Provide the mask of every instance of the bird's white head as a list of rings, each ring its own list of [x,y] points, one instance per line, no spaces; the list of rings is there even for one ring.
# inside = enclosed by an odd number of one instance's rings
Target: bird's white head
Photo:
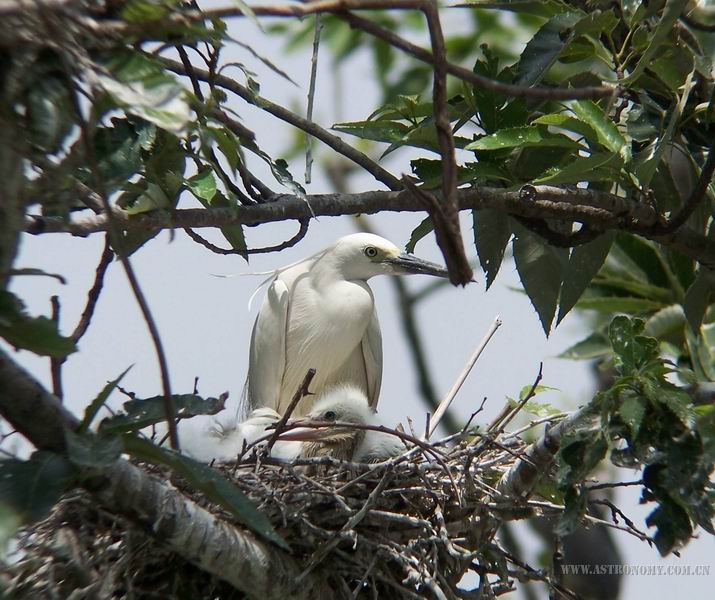
[[[421,273],[441,277],[448,277],[447,271],[439,265],[418,258],[412,255],[401,252],[399,248],[389,241],[377,235],[366,233],[357,233],[339,238],[332,247],[325,252],[323,258],[332,262],[346,279],[366,280],[376,275],[385,274],[397,275]]]
[[[333,422],[353,423],[361,425],[370,424],[374,419],[374,414],[368,403],[365,393],[357,387],[348,384],[344,384],[333,387],[321,396],[308,414],[303,418],[297,419],[292,423],[299,424],[329,423]],[[318,441],[327,444],[340,443],[351,438],[356,444],[364,434],[364,430],[359,430],[340,427],[332,428],[300,427],[280,435],[283,440]]]

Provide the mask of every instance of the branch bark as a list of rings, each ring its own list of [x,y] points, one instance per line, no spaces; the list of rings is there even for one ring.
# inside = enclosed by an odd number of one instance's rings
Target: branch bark
[[[476,187],[458,190],[457,201],[460,210],[494,209],[513,215],[540,219],[549,218],[586,224],[598,230],[618,230],[633,233],[658,242],[676,250],[708,267],[715,268],[715,241],[708,238],[685,226],[671,233],[663,234],[659,228],[660,221],[658,213],[649,205],[611,194],[587,189],[526,185],[520,190],[511,191],[498,188]],[[259,205],[243,206],[238,208],[182,209],[150,212],[137,215],[130,215],[118,208],[113,210],[114,221],[123,231],[160,229],[218,227],[241,224],[251,226],[272,222],[309,219],[315,216],[335,216],[378,213],[387,211],[398,212],[424,212],[424,202],[407,191],[370,191],[356,194],[323,194],[306,196],[310,207],[303,198],[287,194],[275,196],[275,200]],[[79,237],[108,230],[108,222],[103,214],[68,222],[59,218],[29,217],[25,224],[25,231],[32,234],[55,233],[68,233]],[[430,192],[438,200],[441,195],[437,192]]]
[[[212,575],[226,581],[252,598],[270,599],[295,598],[329,598],[330,590],[324,590],[319,570],[303,578],[299,590],[295,590],[295,581],[303,570],[288,554],[256,538],[251,534],[220,519],[188,499],[171,486],[165,484],[122,458],[98,475],[94,469],[79,470],[83,485],[108,510],[126,516],[173,551]],[[59,401],[0,349],[0,414],[39,449],[66,454],[64,430],[75,430],[79,422]]]

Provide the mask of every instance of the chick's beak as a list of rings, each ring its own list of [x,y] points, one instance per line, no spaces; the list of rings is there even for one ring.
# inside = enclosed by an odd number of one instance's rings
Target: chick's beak
[[[448,271],[440,265],[419,258],[413,255],[401,252],[398,256],[387,258],[384,262],[392,266],[395,272],[399,274],[424,274],[442,278],[449,278]]]

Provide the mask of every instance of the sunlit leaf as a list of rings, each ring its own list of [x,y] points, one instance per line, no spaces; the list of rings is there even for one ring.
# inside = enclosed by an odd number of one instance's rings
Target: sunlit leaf
[[[503,129],[494,134],[482,137],[466,145],[464,150],[480,150],[484,151],[533,146],[546,147],[550,146],[570,148],[574,150],[579,149],[580,145],[575,141],[563,135],[548,132],[544,127],[527,126],[517,128]]]

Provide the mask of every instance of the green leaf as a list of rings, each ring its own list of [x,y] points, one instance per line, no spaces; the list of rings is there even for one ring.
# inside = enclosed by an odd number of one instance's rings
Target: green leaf
[[[131,51],[113,53],[110,60],[104,66],[110,75],[97,75],[97,81],[116,103],[128,113],[138,116],[170,132],[182,134],[190,120],[190,110],[184,89],[173,76],[151,59],[138,52]]]
[[[564,274],[559,303],[559,312],[557,326],[577,302],[603,264],[607,256],[615,235],[611,232],[607,232],[592,241],[574,248],[571,252]]]
[[[501,266],[507,244],[511,236],[511,229],[508,216],[503,212],[492,209],[472,210],[473,222],[474,240],[481,266],[486,275],[486,289],[490,287],[495,280]]]
[[[21,519],[15,510],[5,504],[3,499],[0,498],[0,559],[5,563],[7,550],[9,543],[13,539],[22,523]]]
[[[607,337],[600,333],[596,332],[567,349],[557,356],[560,358],[578,360],[589,360],[606,357],[610,354],[612,347]]]
[[[542,403],[534,401],[529,401],[523,406],[523,410],[540,417],[550,417],[559,414],[563,411],[547,403]]]
[[[433,231],[433,224],[431,218],[427,217],[414,229],[408,242],[405,247],[405,251],[410,254],[414,252],[415,247],[418,242],[431,232]]]
[[[217,186],[212,169],[207,168],[185,181],[189,188],[196,197],[210,203],[212,199],[215,195],[217,190]]]
[[[673,335],[677,335],[681,334],[685,323],[685,318],[682,306],[678,304],[675,304],[665,307],[659,310],[649,317],[646,322],[645,331],[646,335],[663,340]]]
[[[517,76],[516,83],[529,87],[534,85],[541,81],[550,67],[556,62],[562,52],[574,38],[573,26],[583,18],[583,13],[577,12],[560,13],[553,17],[543,25],[526,45],[517,64]]]
[[[114,380],[108,382],[99,393],[86,408],[84,414],[82,421],[77,429],[77,433],[81,434],[87,431],[95,417],[108,398],[111,393],[118,385],[123,378],[132,367],[133,365],[126,369]]]
[[[515,237],[512,243],[515,262],[520,278],[525,290],[538,314],[544,331],[548,337],[556,308],[559,292],[563,278],[564,267],[568,256],[567,250],[551,246],[520,225],[515,228]]]
[[[0,460],[0,502],[6,506],[11,508],[23,523],[33,523],[45,517],[66,490],[70,488],[74,481],[75,470],[67,459],[51,453],[38,451],[33,454],[30,459],[26,461],[10,458]]]
[[[599,312],[611,314],[618,313],[638,314],[649,313],[658,310],[663,306],[661,303],[641,298],[627,297],[597,297],[595,298],[581,298],[576,305],[580,310],[594,310]]]
[[[683,308],[688,322],[693,332],[698,332],[706,311],[711,302],[715,288],[715,274],[707,268],[701,267],[694,281],[687,290],[683,303]]]
[[[609,327],[609,337],[616,357],[615,368],[623,375],[629,375],[634,373],[651,361],[658,358],[658,341],[654,338],[641,335],[644,329],[644,321],[640,319],[633,319],[623,316],[617,316],[612,321]]]
[[[689,429],[693,427],[694,423],[694,415],[692,411],[692,404],[690,396],[688,393],[669,384],[661,385],[652,399],[665,404],[684,426]]]
[[[476,8],[495,9],[515,12],[519,14],[527,14],[545,18],[549,18],[560,13],[565,12],[571,8],[559,0],[502,0],[498,1],[488,0],[469,0],[465,3]]]
[[[580,148],[579,143],[563,135],[548,132],[545,128],[536,126],[526,126],[502,129],[491,135],[482,137],[466,145],[464,150],[475,150],[490,151],[533,146],[546,147],[562,147],[576,150]]]
[[[166,415],[164,401],[164,396],[156,396],[145,399],[133,399],[124,403],[123,407],[126,414],[105,418],[100,424],[100,431],[107,433],[121,433],[135,431],[165,421]],[[198,415],[213,415],[224,409],[227,392],[216,398],[210,397],[205,399],[195,394],[172,395],[177,418],[187,418]]]
[[[565,113],[551,113],[539,117],[533,120],[531,124],[551,126],[559,128],[569,132],[575,133],[586,139],[591,147],[594,147],[598,139],[596,132],[590,125]]]
[[[169,466],[172,470],[205,495],[207,499],[219,505],[229,512],[237,521],[260,536],[286,550],[291,550],[283,538],[277,534],[269,520],[243,493],[236,485],[215,469],[169,450],[158,447],[147,441],[130,435],[124,435],[125,449],[135,457],[152,463]]]
[[[16,348],[28,350],[38,355],[62,358],[76,351],[76,346],[72,339],[60,335],[55,322],[45,317],[31,317],[26,314],[22,301],[10,292],[0,289],[0,337],[4,338],[7,343]]]
[[[686,510],[675,502],[671,500],[661,503],[646,519],[646,523],[648,527],[657,527],[656,533],[653,537],[656,547],[661,555],[665,557],[673,551],[680,543],[684,542],[690,538],[692,534],[692,528],[689,516]]]
[[[573,103],[571,108],[578,118],[589,126],[595,131],[601,144],[610,151],[618,155],[626,165],[631,159],[631,151],[630,144],[620,132],[614,123],[608,118],[600,107],[592,101],[588,100],[581,100]]]
[[[534,184],[561,184],[570,183],[575,184],[583,182],[610,181],[617,180],[619,171],[622,166],[622,162],[619,157],[609,153],[597,152],[586,156],[577,155],[571,162],[562,167],[555,167],[542,176],[534,179]]]
[[[631,396],[624,399],[619,408],[618,413],[629,428],[633,437],[637,436],[639,430],[646,412],[643,399],[636,396]]]
[[[65,438],[68,457],[73,464],[83,468],[103,469],[114,463],[121,455],[123,448],[121,437],[112,436],[85,434],[81,435],[65,429]]]
[[[667,42],[670,34],[673,28],[685,9],[689,0],[666,0],[662,16],[650,41],[648,46],[636,65],[631,71],[622,81],[622,85],[628,85],[634,82],[642,75],[646,68],[649,68],[660,47]]]
[[[125,196],[122,201],[124,211],[131,215],[134,215],[172,207],[172,201],[160,186],[151,182],[146,182],[147,188],[145,192],[133,198]]]
[[[60,78],[48,74],[28,86],[26,101],[26,124],[27,134],[31,143],[45,152],[52,154],[60,150],[65,139],[74,126],[74,117],[73,100],[71,96],[66,78]]]

